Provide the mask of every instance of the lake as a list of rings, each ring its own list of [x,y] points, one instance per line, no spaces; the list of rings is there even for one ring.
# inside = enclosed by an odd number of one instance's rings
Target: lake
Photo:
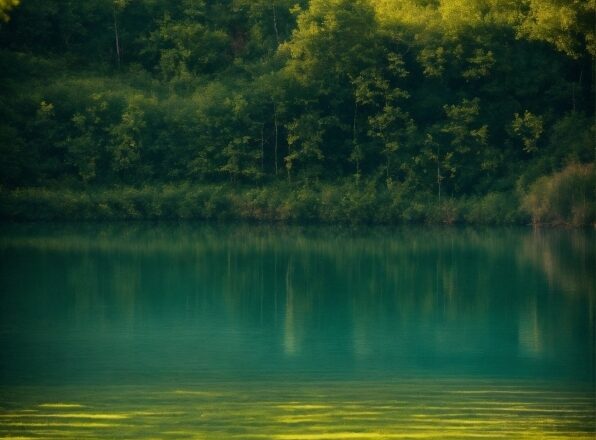
[[[326,439],[489,438],[593,439],[596,431],[595,351],[596,231],[441,228],[349,228],[172,224],[2,225],[0,230],[0,438],[41,439],[128,438],[321,440]]]

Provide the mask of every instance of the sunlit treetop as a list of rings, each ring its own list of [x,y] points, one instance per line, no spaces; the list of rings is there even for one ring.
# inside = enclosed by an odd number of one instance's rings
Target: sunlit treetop
[[[585,49],[592,57],[596,55],[595,25],[596,9],[596,0],[526,0],[528,11],[519,27],[519,34],[534,40],[543,40],[553,45],[559,50],[575,58],[579,58]]]
[[[0,0],[0,22],[4,21],[5,22],[9,20],[9,17],[8,12],[15,7],[20,3],[20,0]]]
[[[518,38],[525,38],[538,41],[545,41],[570,57],[577,58],[586,52],[593,56],[596,55],[595,21],[596,9],[596,0],[371,0],[380,20],[387,24],[399,24],[441,33],[451,35],[480,26],[508,26],[514,29]]]

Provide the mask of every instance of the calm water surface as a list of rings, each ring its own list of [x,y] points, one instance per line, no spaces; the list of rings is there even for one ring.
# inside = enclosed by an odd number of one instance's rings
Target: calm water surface
[[[529,229],[439,229],[423,228],[367,229],[178,225],[3,225],[0,229],[0,438],[73,438],[269,439],[286,440],[430,438],[596,438],[595,350],[596,234],[592,231],[533,231]]]

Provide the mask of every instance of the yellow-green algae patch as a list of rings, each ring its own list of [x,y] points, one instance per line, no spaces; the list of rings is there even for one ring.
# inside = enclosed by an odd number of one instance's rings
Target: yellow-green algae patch
[[[66,423],[44,422],[8,422],[3,424],[7,426],[22,427],[46,427],[51,426],[62,427],[85,428],[108,428],[120,426],[119,424],[112,424],[92,422],[78,422]]]
[[[320,404],[306,404],[293,403],[289,404],[285,404],[277,405],[278,408],[286,410],[308,410],[327,409],[332,407],[330,405]]]
[[[420,381],[398,383],[377,381],[314,383],[220,383],[189,385],[174,391],[156,386],[85,388],[14,388],[10,390],[11,400],[0,409],[0,438],[71,439],[140,439],[239,440],[257,439],[280,440],[327,440],[426,439],[437,438],[460,439],[593,439],[596,426],[593,394],[590,388],[570,390],[563,385],[559,388],[532,383],[526,385],[518,383],[517,393],[499,392],[510,389],[497,381],[492,384],[469,381]],[[50,396],[60,402],[79,402],[73,407],[49,407],[39,405],[39,397]]]
[[[15,436],[10,436],[8,437],[0,437],[0,440],[34,440],[39,437],[33,437]]]
[[[39,405],[40,408],[45,408],[64,409],[77,408],[81,408],[84,406],[83,405],[75,403],[44,403]]]
[[[125,414],[98,414],[76,413],[45,414],[36,414],[0,414],[0,419],[9,418],[63,418],[86,419],[114,420],[119,420],[129,418],[129,416]]]

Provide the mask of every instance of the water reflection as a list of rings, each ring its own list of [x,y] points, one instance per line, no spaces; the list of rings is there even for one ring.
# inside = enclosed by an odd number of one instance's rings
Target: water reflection
[[[391,378],[417,375],[474,377],[537,378],[593,383],[594,363],[595,234],[591,232],[406,228],[355,230],[321,228],[167,225],[105,225],[63,226],[17,225],[3,227],[0,243],[0,346],[4,354],[0,366],[0,384],[95,382],[192,381],[201,378]]]

